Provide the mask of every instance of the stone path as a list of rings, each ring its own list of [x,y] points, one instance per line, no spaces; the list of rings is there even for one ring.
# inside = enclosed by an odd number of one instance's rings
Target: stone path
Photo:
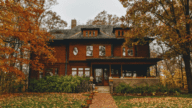
[[[93,97],[92,104],[90,104],[89,108],[118,108],[116,104],[114,99],[113,98],[110,93],[95,93]]]

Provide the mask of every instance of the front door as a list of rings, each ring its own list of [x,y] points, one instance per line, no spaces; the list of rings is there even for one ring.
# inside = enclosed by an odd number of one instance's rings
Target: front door
[[[108,86],[109,84],[109,78],[108,80],[109,74],[109,68],[106,66],[98,66],[94,68],[94,82],[96,85],[97,86]]]
[[[102,85],[103,85],[103,69],[101,68],[97,68],[94,70],[95,72],[94,71],[95,75],[95,82],[97,86]]]

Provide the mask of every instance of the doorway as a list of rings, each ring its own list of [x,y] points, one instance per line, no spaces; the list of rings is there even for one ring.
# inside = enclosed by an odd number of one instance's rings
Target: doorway
[[[108,80],[109,76],[109,66],[95,66],[93,67],[94,73],[94,82],[96,85],[97,86],[108,86],[109,84],[109,78]]]

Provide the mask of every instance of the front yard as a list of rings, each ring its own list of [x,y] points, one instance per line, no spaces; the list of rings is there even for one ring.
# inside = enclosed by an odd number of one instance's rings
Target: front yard
[[[7,95],[6,97],[0,96],[0,108],[2,107],[11,108],[81,108],[81,104],[88,96],[85,95],[89,93],[23,93],[17,94],[17,93],[13,95]]]
[[[175,96],[113,96],[114,99],[116,103],[119,108],[192,108],[192,94],[181,94],[183,95]]]

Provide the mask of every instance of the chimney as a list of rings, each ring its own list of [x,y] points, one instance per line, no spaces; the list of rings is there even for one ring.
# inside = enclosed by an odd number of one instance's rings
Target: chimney
[[[77,20],[73,19],[71,21],[71,29],[75,27],[76,27],[76,21]]]

